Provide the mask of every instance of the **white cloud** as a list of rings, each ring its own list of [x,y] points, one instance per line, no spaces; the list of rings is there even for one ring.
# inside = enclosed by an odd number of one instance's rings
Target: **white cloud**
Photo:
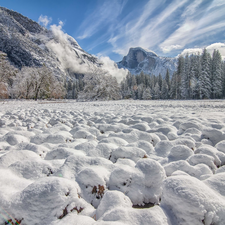
[[[193,54],[194,55],[201,54],[203,50],[202,48],[187,48],[189,49],[184,49],[181,53],[181,55],[185,56],[186,54],[190,55]],[[178,57],[180,55],[179,53]]]
[[[212,55],[214,50],[214,49],[219,50],[220,53],[223,59],[225,59],[225,43],[214,43],[210,45],[205,47],[210,54]],[[203,48],[191,48],[187,49],[184,49],[181,54],[181,55],[192,54],[199,54],[197,53],[201,54],[203,50]]]
[[[211,10],[215,8],[220,7],[225,5],[225,1],[223,0],[213,0],[212,3],[208,9],[209,10]]]
[[[51,23],[52,19],[51,17],[41,15],[38,20],[38,23],[46,27]]]
[[[71,71],[79,73],[86,73],[89,69],[87,64],[82,64],[82,60],[78,58],[72,46],[70,41],[71,37],[67,34],[62,31],[63,22],[59,21],[59,25],[55,25],[55,24],[50,27],[55,39],[58,41],[52,40],[47,43],[47,47],[51,49],[56,55],[60,62],[64,70],[68,69]]]
[[[203,1],[204,0],[195,0],[195,1],[191,3],[193,4],[188,5],[184,11],[181,17],[184,17],[192,15],[197,11],[197,9]]]
[[[206,47],[207,51],[211,54],[213,53],[214,49],[220,50],[219,51],[223,59],[225,59],[225,43],[214,43]]]
[[[113,61],[108,57],[101,56],[100,59],[103,63],[102,69],[108,71],[110,75],[115,76],[113,77],[117,77],[116,78],[119,83],[124,79],[122,78],[125,78],[128,72],[128,70],[126,69],[118,69],[118,68],[114,61]]]
[[[181,49],[184,47],[180,45],[171,45],[169,46],[162,47],[162,51],[165,53],[173,51],[171,50]]]

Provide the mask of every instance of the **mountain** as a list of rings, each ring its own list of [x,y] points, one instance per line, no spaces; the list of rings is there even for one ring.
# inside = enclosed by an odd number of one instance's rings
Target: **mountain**
[[[40,66],[44,64],[52,70],[57,77],[78,77],[88,71],[90,67],[102,65],[98,58],[87,53],[79,46],[76,40],[61,30],[61,25],[52,25],[50,31],[30,19],[14,11],[1,7],[0,8],[0,51],[5,52],[12,65],[20,69],[24,66],[34,67],[35,66]]]
[[[152,51],[144,49],[140,47],[135,47],[137,48],[130,48],[128,53],[127,56],[124,56],[122,61],[121,61],[117,63],[119,69],[120,68],[124,68],[128,69],[131,73],[132,74],[138,74],[142,71],[146,74],[153,74],[158,76],[160,72],[162,76],[165,77],[167,69],[168,69],[171,76],[176,69],[177,67],[177,59],[175,58],[161,57]]]

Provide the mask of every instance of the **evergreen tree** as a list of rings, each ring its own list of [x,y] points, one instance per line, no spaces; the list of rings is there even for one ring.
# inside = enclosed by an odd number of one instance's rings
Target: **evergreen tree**
[[[168,86],[166,80],[163,79],[162,83],[161,98],[164,99],[168,99]]]
[[[225,97],[225,61],[223,61],[222,64],[222,79],[223,93],[223,97]]]
[[[163,81],[162,76],[159,72],[158,80],[158,84],[161,92],[162,88],[162,83]]]
[[[169,96],[171,99],[177,99],[178,97],[178,83],[177,81],[178,77],[177,72],[174,72],[174,73],[171,80],[171,85],[170,89]]]
[[[210,98],[211,92],[211,84],[210,80],[211,76],[210,67],[210,55],[208,54],[206,49],[204,49],[201,58],[201,69],[202,67],[201,73],[199,79],[199,91],[200,99],[209,98]]]
[[[165,80],[166,80],[168,87],[168,91],[170,91],[170,84],[171,86],[170,81],[170,76],[168,68],[166,73]]]
[[[181,89],[182,77],[184,77],[185,70],[184,63],[184,58],[181,54],[178,58],[178,65],[176,73],[176,80],[175,78],[176,86],[176,99],[178,99],[182,98],[181,93]],[[183,92],[185,91],[184,89]]]
[[[143,99],[146,100],[150,100],[152,98],[151,93],[151,89],[149,87],[145,89],[143,93]]]
[[[160,89],[158,82],[157,82],[154,88],[154,99],[160,99],[161,94]]]
[[[184,60],[183,56],[180,56],[178,61],[179,65],[179,74],[181,78],[181,96],[183,99],[187,99],[189,94],[188,95],[189,83],[189,57],[190,56],[186,55]]]
[[[199,76],[201,69],[200,59],[199,55],[191,55],[190,58],[190,67],[189,80],[190,78],[189,85],[189,94],[190,98],[199,98],[199,87],[198,82]]]
[[[138,98],[139,100],[143,99],[144,86],[142,82],[139,86],[138,84],[138,90],[137,88],[138,92]]]
[[[221,58],[221,56],[218,50],[214,50],[212,60],[212,81],[211,79],[212,87],[212,97],[214,98],[218,98],[222,97],[223,91],[222,71]]]

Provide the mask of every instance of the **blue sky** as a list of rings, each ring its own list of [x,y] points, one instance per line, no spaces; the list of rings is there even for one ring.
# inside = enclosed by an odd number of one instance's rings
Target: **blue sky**
[[[175,56],[183,51],[188,51],[185,49],[192,49],[192,51],[204,47],[209,46],[220,49],[225,55],[225,0],[37,0],[0,0],[0,5],[7,8],[12,9],[40,23],[48,28],[54,24],[59,24],[60,20],[64,23],[62,30],[75,38],[83,49],[92,54],[102,56],[109,56],[112,60],[119,61],[126,55],[130,47],[143,47],[154,51],[161,56]]]

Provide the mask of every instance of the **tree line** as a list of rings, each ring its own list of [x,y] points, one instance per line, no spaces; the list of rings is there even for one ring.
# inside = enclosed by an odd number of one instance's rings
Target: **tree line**
[[[160,73],[158,76],[152,75],[150,76],[142,72],[138,75],[132,75],[129,73],[125,79],[121,82],[121,88],[122,98],[127,99],[127,98],[148,100],[149,99],[206,99],[225,98],[225,63],[222,59],[219,50],[214,50],[212,57],[205,48],[202,54],[194,55],[186,55],[185,57],[181,55],[178,58],[178,63],[177,70],[173,74],[171,78],[168,69],[165,78],[163,78]]]
[[[141,73],[137,75],[127,74],[126,78],[119,84],[114,76],[113,78],[108,72],[103,70],[99,67],[90,68],[90,71],[84,75],[79,77],[79,79],[57,78],[47,66],[37,67],[24,67],[20,70],[17,69],[8,62],[6,53],[0,52],[0,98],[31,99],[61,98],[76,99],[80,101],[111,100],[128,99],[152,100],[163,99],[204,99],[225,98],[225,63],[222,59],[218,50],[214,50],[212,57],[205,48],[202,54],[194,55],[179,56],[177,69],[171,77],[168,70],[164,78],[160,73],[158,76]]]

